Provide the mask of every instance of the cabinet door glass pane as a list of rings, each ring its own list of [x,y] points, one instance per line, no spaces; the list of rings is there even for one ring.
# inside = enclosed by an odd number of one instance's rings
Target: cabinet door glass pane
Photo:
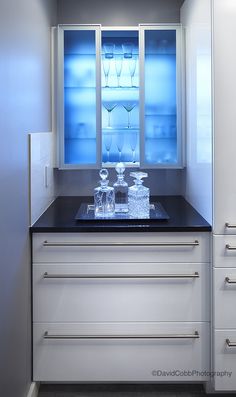
[[[96,164],[96,105],[96,61],[95,30],[66,30],[64,33],[64,160],[65,164]]]
[[[147,30],[145,33],[145,128],[145,162],[149,164],[176,164],[178,160],[177,151],[177,121],[176,88],[176,30]]]
[[[139,160],[139,50],[139,44],[138,31],[133,31],[129,30],[119,31],[112,30],[102,32],[102,50],[101,69],[102,91],[102,163],[115,163],[119,161],[127,163],[138,164]]]

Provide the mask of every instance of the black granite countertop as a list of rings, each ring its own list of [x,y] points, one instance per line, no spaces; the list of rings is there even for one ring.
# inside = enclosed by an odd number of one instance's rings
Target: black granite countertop
[[[55,200],[30,229],[32,233],[47,232],[135,232],[175,232],[198,231],[206,232],[211,231],[211,227],[201,215],[181,196],[152,196],[149,202],[160,202],[169,216],[169,219],[164,221],[154,220],[143,220],[130,219],[118,221],[111,220],[76,221],[75,217],[82,202],[93,203],[93,197],[86,197],[63,196],[55,198]]]

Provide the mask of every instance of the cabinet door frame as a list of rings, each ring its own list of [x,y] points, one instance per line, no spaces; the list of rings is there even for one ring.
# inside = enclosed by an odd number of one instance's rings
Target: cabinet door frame
[[[183,160],[184,158],[183,151],[184,153],[184,124],[183,107],[184,97],[183,93],[184,89],[182,80],[183,70],[183,49],[182,45],[183,39],[182,28],[182,24],[140,24],[139,27],[140,31],[139,42],[140,64],[140,90],[139,94],[140,98],[139,103],[140,101],[140,168],[147,168],[152,169],[156,168],[165,169],[180,169],[184,168]],[[157,164],[153,164],[145,162],[145,30],[176,30],[176,105],[177,127],[177,162],[168,164],[163,163]]]
[[[57,136],[57,148],[59,169],[96,169],[100,168],[101,162],[101,55],[100,57],[101,49],[101,24],[86,24],[66,25],[62,24],[58,26],[58,46],[57,63],[58,67],[57,74]],[[65,152],[64,147],[64,32],[72,30],[86,30],[95,31],[95,40],[96,62],[96,88],[95,86],[96,94],[96,162],[93,164],[66,164],[64,156]]]

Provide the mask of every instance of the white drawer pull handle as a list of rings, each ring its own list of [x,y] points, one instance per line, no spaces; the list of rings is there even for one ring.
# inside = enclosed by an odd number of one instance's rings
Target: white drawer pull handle
[[[80,247],[101,246],[117,246],[121,247],[126,246],[145,246],[176,247],[185,247],[183,246],[190,247],[198,246],[200,241],[196,240],[193,242],[167,242],[145,243],[139,242],[141,243],[127,242],[121,242],[103,243],[89,242],[85,243],[73,242],[51,242],[45,241],[43,242],[43,246],[48,247],[66,247],[75,246]]]
[[[230,244],[226,244],[226,249],[229,250],[236,250],[236,246],[231,246]]]
[[[226,343],[228,347],[236,347],[236,342],[232,342],[228,339],[226,339]]]
[[[230,279],[229,277],[225,277],[225,282],[229,284],[236,284],[236,279]]]
[[[65,334],[60,335],[56,334],[50,334],[46,331],[44,334],[43,338],[46,339],[198,339],[199,335],[198,331],[195,331],[194,334],[171,334],[141,335],[143,334],[137,335],[112,335],[108,334],[100,335],[69,335]]]
[[[236,225],[235,224],[231,224],[227,222],[225,224],[226,229],[227,228],[236,228]]]
[[[196,272],[193,274],[158,274],[160,275],[152,274],[125,274],[111,275],[109,274],[97,275],[81,274],[83,275],[75,274],[48,274],[46,271],[43,275],[43,278],[48,279],[128,279],[132,278],[137,279],[186,279],[199,278],[199,274],[200,273]]]

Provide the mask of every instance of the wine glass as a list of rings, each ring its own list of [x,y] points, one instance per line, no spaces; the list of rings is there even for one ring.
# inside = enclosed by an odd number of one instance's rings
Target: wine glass
[[[131,80],[131,87],[134,87],[133,82],[133,78],[135,74],[136,68],[137,57],[136,56],[132,56],[132,58],[130,58],[129,63],[129,68]]]
[[[105,42],[107,43],[104,43],[103,47],[104,47],[105,58],[112,59],[114,55],[114,50],[115,46],[114,43],[109,42]]]
[[[116,73],[117,77],[118,87],[120,87],[120,79],[122,68],[123,60],[123,56],[118,54],[117,56],[116,54],[115,63]]]
[[[105,56],[103,58],[103,63],[102,61],[103,66],[103,70],[105,77],[105,87],[108,87],[108,80],[110,68],[110,59]]]
[[[120,133],[117,134],[117,138],[116,143],[119,154],[119,163],[121,160],[121,155],[124,144],[124,134],[120,132]]]
[[[111,161],[110,160],[110,152],[112,141],[112,137],[111,133],[108,133],[104,135],[104,143],[106,150],[107,158],[107,162]]]
[[[124,109],[127,111],[128,117],[128,123],[127,128],[131,128],[130,119],[130,114],[132,110],[133,110],[136,105],[136,103],[134,102],[128,102],[124,104],[123,105]]]
[[[123,54],[124,54],[124,58],[132,58],[133,47],[133,43],[131,42],[126,42],[122,44]]]
[[[132,154],[132,162],[135,163],[135,151],[137,144],[137,140],[138,136],[137,131],[130,131],[129,134],[129,143],[131,148]]]
[[[116,103],[112,102],[103,102],[103,106],[104,106],[108,113],[108,123],[107,128],[111,128],[111,116],[110,118],[111,113],[115,108],[117,105]]]

